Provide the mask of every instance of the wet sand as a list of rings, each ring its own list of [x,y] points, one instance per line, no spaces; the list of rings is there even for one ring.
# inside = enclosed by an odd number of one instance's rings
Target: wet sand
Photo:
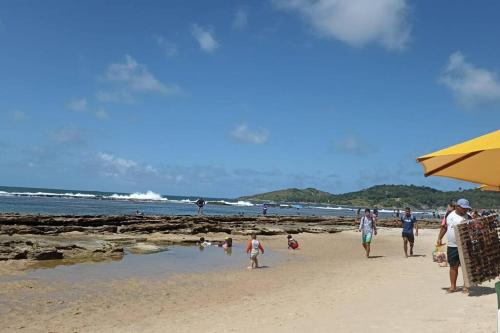
[[[35,279],[0,280],[0,332],[248,332],[252,331],[267,332],[311,331],[318,332],[494,332],[496,324],[496,298],[493,281],[472,289],[470,297],[462,293],[446,294],[445,289],[449,286],[448,268],[442,268],[432,262],[431,254],[437,230],[424,229],[416,240],[415,257],[405,259],[399,230],[381,228],[372,245],[372,259],[365,259],[360,242],[360,234],[351,230],[333,234],[301,234],[296,236],[302,246],[298,251],[286,251],[286,239],[282,236],[260,237],[267,251],[282,252],[282,260],[269,264],[265,255],[261,256],[261,263],[269,267],[257,270],[247,270],[244,266],[159,278],[139,275],[133,278],[92,280],[82,279],[76,283]],[[14,269],[2,263],[0,271]]]

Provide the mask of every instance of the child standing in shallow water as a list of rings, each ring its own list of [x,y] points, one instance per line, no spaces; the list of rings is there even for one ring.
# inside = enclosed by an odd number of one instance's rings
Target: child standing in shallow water
[[[261,244],[257,239],[257,238],[256,234],[252,234],[251,238],[252,239],[247,242],[247,245],[246,252],[250,254],[251,264],[252,265],[248,268],[254,269],[255,268],[259,268],[258,261],[259,250],[263,255],[264,253],[264,249]]]

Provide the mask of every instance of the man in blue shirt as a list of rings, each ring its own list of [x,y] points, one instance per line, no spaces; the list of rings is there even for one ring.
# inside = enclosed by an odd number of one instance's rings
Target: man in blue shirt
[[[413,256],[414,238],[413,230],[415,227],[415,235],[418,236],[418,225],[415,217],[411,213],[410,207],[405,207],[405,214],[401,218],[401,224],[403,228],[402,235],[404,242],[404,249],[405,255],[408,259],[408,241],[410,244],[410,256]]]

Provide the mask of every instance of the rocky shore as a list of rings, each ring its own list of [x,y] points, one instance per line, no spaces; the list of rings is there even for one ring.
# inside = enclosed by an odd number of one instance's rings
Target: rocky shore
[[[0,260],[16,260],[20,259],[39,260],[64,259],[93,259],[121,257],[125,252],[144,253],[164,250],[168,245],[177,244],[189,245],[195,243],[201,235],[230,235],[234,238],[244,237],[252,233],[260,235],[278,235],[304,233],[333,233],[356,226],[356,220],[352,217],[286,216],[158,216],[143,215],[95,216],[63,216],[8,214],[0,214]],[[393,219],[379,221],[379,227],[397,227],[397,221]],[[440,225],[435,221],[420,221],[420,226],[434,228]]]

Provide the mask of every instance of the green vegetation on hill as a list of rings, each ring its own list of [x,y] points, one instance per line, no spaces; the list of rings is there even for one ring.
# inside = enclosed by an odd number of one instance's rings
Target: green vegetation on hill
[[[500,193],[490,192],[485,192],[476,190],[456,191],[440,191],[429,187],[409,185],[377,185],[364,190],[336,195],[310,188],[302,190],[300,189],[288,189],[239,198],[243,200],[263,201],[323,203],[335,205],[340,205],[366,207],[372,207],[397,208],[402,209],[407,206],[417,209],[429,209],[433,208],[444,207],[449,203],[463,197],[468,199],[473,207],[478,208],[496,208],[500,207]]]
[[[311,188],[301,189],[293,188],[291,189],[281,190],[260,194],[253,196],[239,198],[242,200],[267,201],[284,202],[328,202],[332,195],[330,193],[317,190],[318,189]]]

